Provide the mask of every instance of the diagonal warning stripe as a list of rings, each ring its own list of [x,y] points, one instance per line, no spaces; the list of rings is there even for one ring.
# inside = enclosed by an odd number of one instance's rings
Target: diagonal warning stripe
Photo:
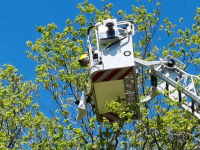
[[[124,78],[121,78],[125,75],[123,74],[127,75],[127,72],[131,71],[129,69],[131,68],[124,68],[111,79],[113,80],[120,80]]]
[[[98,72],[94,75],[93,75],[92,79],[93,83],[98,82],[104,82],[114,80],[120,80],[125,78],[133,69],[132,67],[130,68],[123,68],[110,70],[106,70]]]
[[[132,67],[128,69],[118,80],[124,79],[133,69]]]
[[[107,71],[101,71],[96,74],[95,75],[92,79],[93,81],[94,82],[106,72]]]
[[[102,74],[95,82],[103,82],[103,81],[105,78],[106,77],[114,70],[108,70]]]
[[[116,69],[112,71],[108,76],[104,78],[102,82],[106,81],[110,81],[114,76],[122,70],[123,69]]]

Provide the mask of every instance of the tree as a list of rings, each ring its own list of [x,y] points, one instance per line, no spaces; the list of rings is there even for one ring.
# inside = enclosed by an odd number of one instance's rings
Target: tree
[[[0,118],[1,122],[0,133],[0,145],[1,149],[5,149],[7,148],[9,149],[23,147],[23,139],[31,126],[30,121],[32,121],[35,110],[35,106],[31,107],[31,105],[33,101],[33,93],[34,93],[36,89],[36,85],[32,84],[34,83],[30,81],[23,82],[23,77],[21,74],[19,77],[17,69],[10,65],[4,65],[4,67],[0,69]]]
[[[111,11],[113,4],[109,3],[105,4],[101,11],[87,1],[82,2],[76,6],[80,9],[80,13],[73,21],[68,18],[65,29],[61,32],[57,31],[57,26],[53,23],[46,26],[47,27],[38,26],[36,31],[41,33],[41,38],[38,38],[35,43],[28,41],[27,44],[30,49],[27,53],[29,58],[37,62],[36,73],[36,79],[37,87],[41,87],[50,93],[53,101],[56,103],[56,114],[51,118],[45,117],[43,113],[39,112],[35,104],[32,108],[37,115],[29,120],[28,135],[21,139],[24,142],[30,142],[26,144],[33,149],[121,149],[198,149],[200,131],[199,120],[188,112],[181,109],[179,103],[171,102],[168,97],[156,97],[152,104],[143,104],[139,103],[141,117],[137,120],[133,120],[131,114],[124,110],[115,109],[122,104],[118,101],[113,101],[105,106],[109,108],[113,111],[117,112],[122,119],[115,122],[109,122],[105,117],[102,122],[88,105],[88,114],[82,121],[76,121],[76,113],[77,107],[73,102],[80,98],[80,92],[85,89],[91,84],[89,78],[89,68],[82,68],[79,64],[77,60],[80,55],[86,52],[86,39],[88,27],[100,21],[101,22],[105,19],[113,17]],[[187,66],[184,70],[189,70],[188,66],[192,65],[195,69],[195,73],[199,75],[199,41],[200,33],[199,29],[200,19],[200,8],[197,8],[195,19],[196,23],[192,25],[191,29],[178,29],[177,25],[173,25],[166,17],[162,24],[160,18],[161,12],[161,1],[149,0],[149,4],[154,5],[154,11],[148,12],[144,5],[136,6],[132,6],[132,14],[127,14],[126,11],[118,10],[118,16],[119,20],[132,20],[137,31],[134,37],[134,56],[140,58],[147,60],[155,60],[161,56],[164,57],[169,54],[183,61]],[[139,89],[140,97],[148,95],[150,89],[146,86],[149,79],[148,72],[146,68],[138,66],[139,75],[139,81],[141,81],[141,89]],[[173,40],[164,46],[160,56],[156,44],[157,38],[156,34],[166,31],[166,38],[169,37]],[[131,112],[132,106],[125,108]],[[199,83],[196,83],[199,93]],[[176,51],[170,48],[176,48]]]

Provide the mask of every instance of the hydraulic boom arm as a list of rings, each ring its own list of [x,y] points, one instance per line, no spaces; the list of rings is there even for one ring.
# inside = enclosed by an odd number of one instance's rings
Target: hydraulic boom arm
[[[200,113],[199,109],[200,101],[200,92],[199,94],[200,87],[199,82],[200,84],[200,78],[196,76],[187,73],[181,69],[181,66],[184,68],[186,66],[178,60],[171,56],[167,56],[164,60],[156,61],[146,61],[136,58],[135,57],[135,62],[139,65],[141,66],[150,67],[151,79],[151,94],[141,101],[142,102],[148,102],[151,100],[160,93],[164,93],[165,90],[168,90],[169,92],[167,96],[172,100],[174,101],[181,102],[185,100],[181,105],[182,109],[186,109],[200,119]],[[163,80],[163,84],[157,85],[157,77]],[[180,65],[180,66],[176,66],[175,63],[175,59]],[[171,60],[167,59],[171,58]]]

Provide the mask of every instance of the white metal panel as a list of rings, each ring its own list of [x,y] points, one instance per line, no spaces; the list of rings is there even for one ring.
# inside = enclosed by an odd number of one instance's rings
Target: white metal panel
[[[110,47],[106,49],[101,52],[102,53],[103,69],[106,69],[119,68],[131,66],[135,66],[133,50],[132,41],[132,37],[128,37]]]

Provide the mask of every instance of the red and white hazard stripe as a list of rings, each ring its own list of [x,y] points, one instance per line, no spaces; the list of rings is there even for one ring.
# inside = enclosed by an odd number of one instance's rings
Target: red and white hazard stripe
[[[114,80],[121,80],[125,78],[133,69],[133,67],[130,67],[126,68],[121,68],[117,69],[107,70],[100,71],[98,72],[93,75],[92,74],[92,79],[93,83],[102,82]]]

